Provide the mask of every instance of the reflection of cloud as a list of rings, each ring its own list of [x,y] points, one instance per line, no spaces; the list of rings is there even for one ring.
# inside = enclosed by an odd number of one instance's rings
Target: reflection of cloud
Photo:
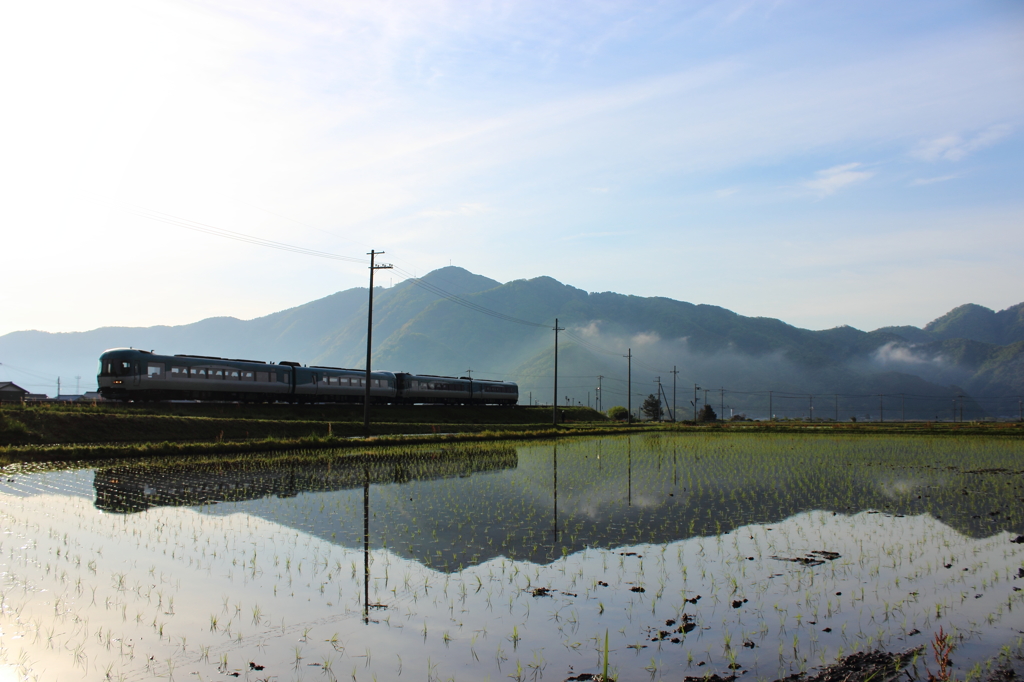
[[[950,134],[934,139],[921,142],[911,154],[922,160],[933,162],[941,160],[958,161],[964,158],[970,154],[993,144],[1000,139],[1008,135],[1011,129],[1009,125],[993,125],[969,139],[963,139],[958,135]]]
[[[871,171],[855,170],[863,165],[855,162],[832,167],[818,172],[815,180],[805,182],[804,186],[825,195],[829,195],[846,186],[869,179],[875,174]]]
[[[882,494],[890,498],[898,498],[903,497],[921,488],[926,487],[926,483],[922,480],[896,480],[887,482],[881,483],[879,487]]]

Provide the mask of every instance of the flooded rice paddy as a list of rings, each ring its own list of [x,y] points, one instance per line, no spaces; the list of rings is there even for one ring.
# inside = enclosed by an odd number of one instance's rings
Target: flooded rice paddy
[[[353,454],[321,452],[191,462],[159,460],[87,468],[7,469],[0,481],[0,680],[342,680],[562,680],[607,669],[617,680],[677,680],[714,674],[769,680],[818,669],[856,651],[903,651],[928,644],[939,629],[952,634],[954,674],[960,679],[983,676],[1001,654],[1020,647],[1024,629],[1024,448],[1018,441],[979,438],[642,435],[548,443],[428,446]],[[933,652],[925,648],[909,669],[926,678]]]

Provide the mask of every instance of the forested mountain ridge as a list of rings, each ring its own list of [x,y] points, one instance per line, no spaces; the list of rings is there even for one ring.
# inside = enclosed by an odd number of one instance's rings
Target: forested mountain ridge
[[[717,306],[690,303],[662,297],[639,297],[610,292],[590,293],[546,277],[503,283],[450,266],[374,293],[374,367],[383,369],[507,378],[520,381],[524,396],[550,402],[554,319],[567,330],[560,336],[559,401],[596,401],[597,375],[604,375],[604,408],[625,401],[626,351],[633,354],[633,392],[636,397],[655,391],[655,377],[668,385],[675,366],[678,386],[720,387],[732,395],[731,408],[767,412],[762,393],[932,396],[936,406],[963,392],[978,398],[1024,393],[1024,303],[997,312],[972,304],[961,306],[923,327],[889,327],[867,332],[847,326],[818,331],[802,329],[773,318],[744,316]],[[73,376],[81,376],[83,390],[94,386],[95,359],[106,348],[131,346],[168,354],[183,353],[362,368],[365,360],[367,288],[355,288],[263,317],[245,321],[228,317],[212,318],[186,325],[142,328],[110,327],[77,333],[15,332],[0,337],[0,358],[14,366],[31,369],[40,376],[62,375],[65,388]],[[993,414],[1009,411],[1009,403],[986,409],[983,399],[980,410]],[[440,297],[439,291],[452,295],[456,300]],[[867,408],[850,406],[851,413]]]

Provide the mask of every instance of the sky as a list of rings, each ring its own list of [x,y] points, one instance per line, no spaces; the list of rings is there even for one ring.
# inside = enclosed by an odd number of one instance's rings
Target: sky
[[[968,301],[999,310],[1024,300],[1024,3],[1004,1],[872,1],[550,2],[483,0],[388,2],[97,0],[88,3],[39,0],[0,6],[0,245],[0,335],[17,330],[73,331],[113,325],[182,324],[221,314],[249,319],[367,283],[366,253],[375,248],[398,269],[376,275],[384,286],[452,264],[503,282],[546,275],[585,290],[668,297],[782,320],[801,327],[921,325]],[[265,246],[267,241],[343,257],[326,258]]]

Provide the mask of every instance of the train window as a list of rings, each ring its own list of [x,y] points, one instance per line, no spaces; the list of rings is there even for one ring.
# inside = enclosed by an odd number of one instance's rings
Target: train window
[[[374,379],[373,382],[373,387],[380,387],[380,380],[378,379]]]
[[[150,363],[147,367],[147,374],[149,378],[159,378],[162,376],[164,368],[162,364],[154,363]]]
[[[239,377],[239,371],[235,370],[231,370],[230,373],[229,378],[233,380],[237,380]]]
[[[210,378],[214,378],[218,379],[223,380],[224,376],[224,371],[220,369],[210,370]]]
[[[256,382],[269,382],[269,372],[256,372]]]
[[[187,371],[183,368],[177,367],[171,367],[171,378],[182,378],[187,375]]]
[[[191,374],[193,378],[197,378],[204,379],[206,378],[206,372],[205,368],[191,368]]]
[[[242,373],[242,377],[246,380],[253,380],[254,378],[254,373],[250,371],[246,371]]]

